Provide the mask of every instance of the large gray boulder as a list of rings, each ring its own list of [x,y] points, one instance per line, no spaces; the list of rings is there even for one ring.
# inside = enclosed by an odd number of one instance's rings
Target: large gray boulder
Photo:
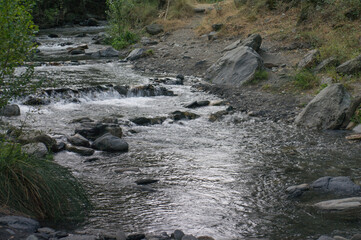
[[[145,56],[145,49],[141,48],[137,48],[135,49],[129,53],[129,54],[126,59],[126,60],[131,61],[133,61],[141,58]]]
[[[263,61],[259,54],[251,48],[242,46],[228,52],[209,68],[207,69],[205,78],[213,83],[217,84],[232,85],[238,86],[246,83],[254,78],[254,75],[257,70],[263,69]]]
[[[310,51],[309,51],[298,64],[297,67],[299,69],[306,68],[310,68],[316,64],[320,55],[320,54],[319,50],[315,49]]]
[[[15,116],[20,116],[20,109],[18,105],[13,104],[11,105],[7,105],[0,109],[0,116],[10,117]]]
[[[92,53],[92,55],[90,56],[98,58],[102,57],[107,58],[115,57],[119,57],[119,51],[118,51],[111,47],[107,47],[107,48],[99,50],[99,51]]]
[[[29,218],[18,216],[6,216],[4,217],[0,217],[0,226],[3,225],[11,228],[20,230],[28,232],[35,232],[40,226],[39,222],[35,220]]]
[[[155,35],[160,33],[164,31],[164,29],[162,25],[158,24],[151,24],[145,27],[146,31],[146,32],[152,35]]]
[[[119,138],[108,133],[97,139],[93,142],[92,147],[92,148],[103,151],[114,152],[123,152],[128,151],[129,147],[128,143],[122,139]]]
[[[82,156],[89,156],[93,155],[95,151],[93,150],[95,149],[87,148],[88,147],[75,146],[67,144],[65,148],[66,148],[67,151],[76,153]]]
[[[335,84],[327,87],[320,92],[305,108],[297,117],[295,121],[296,124],[307,128],[323,130],[328,129],[336,129],[340,128],[344,121],[347,111],[351,104],[351,96],[342,84]]]
[[[310,189],[314,191],[325,193],[329,193],[340,196],[356,196],[361,194],[361,186],[356,184],[348,177],[344,176],[334,177],[327,176],[318,179],[312,183],[310,185]]]
[[[253,34],[251,35],[242,41],[241,39],[234,42],[226,47],[223,51],[230,51],[237,48],[241,46],[250,47],[256,51],[258,52],[261,46],[262,42],[262,37],[259,35],[261,34]]]
[[[30,143],[23,146],[22,147],[22,151],[28,154],[38,158],[43,158],[48,154],[48,150],[45,144],[41,142],[37,142],[39,143]]]
[[[88,140],[79,134],[75,134],[74,136],[68,136],[67,138],[68,140],[72,145],[86,147],[90,147],[90,144]]]
[[[338,73],[347,74],[352,74],[357,73],[361,71],[361,55],[359,55],[359,56],[344,63],[337,67],[336,70]]]

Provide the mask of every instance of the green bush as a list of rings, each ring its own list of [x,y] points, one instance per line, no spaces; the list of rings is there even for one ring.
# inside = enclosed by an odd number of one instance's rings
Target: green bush
[[[306,90],[311,89],[319,85],[319,81],[318,77],[314,75],[311,71],[307,70],[302,70],[298,72],[293,76],[293,84],[298,88],[302,90]]]
[[[254,77],[249,83],[249,84],[253,85],[251,84],[256,84],[260,82],[260,81],[267,80],[268,78],[268,72],[265,70],[259,70],[255,72]]]
[[[111,43],[114,48],[118,50],[122,49],[137,42],[139,38],[137,34],[134,33],[127,30],[126,30],[118,36],[114,38],[113,39]]]
[[[72,220],[77,221],[82,220],[85,215],[86,210],[91,206],[85,192],[79,183],[72,175],[69,170],[49,160],[35,158],[26,154],[21,151],[21,147],[18,144],[1,141],[0,144],[0,205],[10,207],[10,208],[40,219],[45,219],[58,222]]]

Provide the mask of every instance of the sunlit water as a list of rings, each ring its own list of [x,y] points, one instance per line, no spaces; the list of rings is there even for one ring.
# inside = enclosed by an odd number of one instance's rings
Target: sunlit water
[[[101,229],[111,231],[121,229],[127,232],[173,232],[176,228],[197,236],[208,235],[220,240],[259,238],[280,239],[314,239],[321,234],[349,236],[359,231],[359,218],[347,218],[319,213],[309,206],[316,200],[288,200],[284,191],[288,186],[312,181],[323,176],[350,176],[356,180],[361,178],[360,160],[361,148],[359,143],[350,143],[345,140],[343,132],[331,132],[315,133],[303,131],[292,126],[249,117],[240,113],[232,114],[217,122],[208,122],[209,114],[225,109],[226,106],[212,106],[189,110],[202,116],[195,120],[174,122],[169,119],[162,124],[149,126],[137,126],[129,122],[130,118],[143,116],[150,117],[165,116],[176,110],[186,111],[185,104],[197,100],[220,100],[216,97],[197,91],[187,86],[165,86],[175,92],[178,96],[134,97],[122,97],[114,91],[108,91],[80,98],[80,103],[69,103],[60,99],[53,99],[51,104],[37,108],[21,105],[22,117],[33,128],[42,130],[56,136],[73,133],[78,125],[69,123],[75,118],[88,117],[97,120],[112,117],[119,119],[123,126],[126,141],[130,144],[129,152],[120,154],[96,152],[97,161],[84,163],[85,158],[74,153],[62,152],[55,155],[55,160],[62,165],[69,167],[85,184],[95,207],[81,230],[96,231]],[[50,66],[46,64],[36,69],[37,74],[54,78],[58,85],[77,87],[104,84],[133,85],[149,83],[148,77],[135,72],[126,64],[113,61],[84,61],[77,65]],[[154,178],[160,181],[149,186],[156,191],[141,190],[134,182],[142,178]],[[125,168],[139,168],[139,171],[121,172]],[[13,118],[12,123],[18,122],[19,118]]]

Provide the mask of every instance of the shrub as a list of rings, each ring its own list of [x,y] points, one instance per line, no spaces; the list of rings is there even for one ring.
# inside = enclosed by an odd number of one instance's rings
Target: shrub
[[[319,81],[318,77],[314,75],[311,71],[307,70],[302,70],[298,72],[293,76],[293,82],[296,87],[302,90],[306,90],[311,89],[319,85]]]
[[[250,84],[256,84],[260,82],[261,81],[268,79],[268,72],[265,70],[258,70],[257,72],[256,70],[254,77],[249,83]]]
[[[6,206],[34,217],[41,219],[54,220],[52,221],[81,220],[85,215],[85,210],[89,208],[90,204],[84,191],[80,184],[72,175],[69,170],[49,160],[35,158],[22,152],[20,146],[14,143],[10,143],[2,141],[0,143],[0,205]]]

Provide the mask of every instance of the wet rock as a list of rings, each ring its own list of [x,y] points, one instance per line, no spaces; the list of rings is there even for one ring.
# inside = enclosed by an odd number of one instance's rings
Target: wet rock
[[[333,238],[325,235],[323,235],[316,240],[335,240]]]
[[[23,146],[22,147],[22,151],[28,154],[38,158],[43,158],[48,154],[48,150],[45,144],[40,142],[38,143],[30,143]]]
[[[29,138],[29,142],[33,142],[35,143],[40,142],[45,144],[48,150],[48,151],[57,152],[58,150],[57,143],[55,139],[46,134],[41,134],[30,137]]]
[[[88,163],[97,161],[100,159],[96,157],[92,157],[94,158],[87,158],[85,161],[84,159],[84,163]]]
[[[194,113],[189,112],[175,111],[170,114],[170,118],[176,121],[185,119],[188,120],[192,120],[200,117],[200,116]]]
[[[66,144],[63,142],[58,142],[56,145],[56,151],[53,152],[58,152],[62,151],[66,149]]]
[[[209,118],[209,121],[212,122],[218,121],[224,117],[224,116],[229,114],[230,112],[226,110],[222,110],[211,114]]]
[[[185,234],[184,235],[183,231],[179,230],[175,230],[173,234],[172,233],[172,237],[176,240],[181,240],[182,238]]]
[[[319,57],[320,57],[320,53],[319,50],[315,49],[316,50],[312,50],[305,55],[301,61],[297,64],[297,68],[299,69],[306,68],[310,68],[314,66],[317,62]]]
[[[351,198],[348,198],[332,200],[324,201],[314,204],[315,207],[321,209],[321,210],[334,211],[360,211],[361,209],[361,197],[355,197]]]
[[[189,104],[185,105],[186,108],[198,108],[200,107],[209,106],[210,102],[211,101],[205,100],[203,101],[195,101]]]
[[[125,95],[127,95],[129,90],[129,86],[114,86],[114,89],[121,95],[127,96]]]
[[[182,238],[182,240],[197,240],[197,238],[192,235],[184,235]]]
[[[59,35],[52,33],[47,36],[50,38],[58,38],[59,36]]]
[[[138,117],[136,118],[130,119],[130,121],[138,125],[142,125],[144,126],[148,125],[161,124],[166,120],[166,117],[158,117],[152,118],[142,117]]]
[[[239,86],[246,83],[254,78],[255,72],[263,68],[263,61],[259,54],[251,48],[242,46],[230,51],[225,53],[225,55],[218,60],[211,67],[207,69],[206,73],[205,78],[213,83],[218,84],[228,85],[235,86]]]
[[[97,240],[97,237],[92,235],[80,235],[72,234],[64,238],[60,238],[63,240]]]
[[[306,107],[296,118],[295,123],[300,126],[313,129],[318,129],[322,130],[329,129],[337,129],[341,127],[345,119],[346,113],[351,104],[351,97],[347,90],[340,84],[334,84],[327,87],[320,92]]]
[[[122,139],[119,138],[108,133],[97,139],[93,142],[92,147],[92,148],[103,151],[114,152],[124,152],[128,151],[129,147],[128,143]]]
[[[196,238],[199,240],[216,240],[214,238],[207,236],[201,236]]]
[[[14,229],[21,230],[27,232],[35,232],[40,226],[39,222],[35,220],[29,218],[18,216],[6,216],[4,217],[0,217],[0,225],[6,226]]]
[[[135,49],[129,53],[129,54],[126,59],[126,60],[131,61],[133,61],[139,59],[143,57],[145,57],[145,49],[141,48],[137,48]]]
[[[145,234],[135,233],[136,234],[131,234],[127,236],[126,240],[141,240],[145,238]]]
[[[98,26],[99,24],[99,22],[94,18],[90,18],[86,21],[86,25],[89,26]]]
[[[66,146],[66,150],[70,152],[73,152],[79,154],[83,156],[89,156],[93,155],[95,151],[94,150],[94,149],[84,147],[69,145],[68,143]]]
[[[354,134],[347,136],[346,139],[349,140],[361,140],[361,134]]]
[[[80,127],[75,130],[75,133],[77,133],[89,140],[94,140],[99,137],[107,133],[107,125],[105,124],[99,123],[85,122],[83,123],[82,123]]]
[[[152,179],[141,179],[137,180],[134,182],[138,185],[146,185],[158,182],[160,180]]]
[[[74,55],[76,55],[71,52],[75,51],[84,52],[85,54],[85,50],[88,49],[88,45],[87,44],[83,44],[75,47],[71,47],[67,48],[68,53],[70,53]]]
[[[361,55],[359,55],[359,56],[344,63],[337,67],[336,70],[338,73],[347,74],[353,74],[357,73],[361,71]]]
[[[137,86],[135,87],[130,89],[128,95],[133,96],[142,97],[161,96],[174,96],[174,93],[166,88],[161,86],[157,86],[152,84],[147,84],[149,85],[145,85]]]
[[[221,30],[223,26],[223,24],[221,23],[216,23],[218,24],[213,24],[212,27],[213,31],[217,31],[216,32]]]
[[[15,116],[20,116],[20,110],[19,106],[15,104],[10,104],[12,105],[7,105],[0,109],[0,116],[10,117]]]
[[[331,57],[329,58],[328,58],[324,60],[319,64],[317,65],[313,71],[316,73],[317,73],[326,69],[327,67],[334,66],[336,65],[338,61],[337,60],[335,57]]]
[[[147,25],[145,29],[147,33],[151,34],[152,35],[156,35],[164,31],[164,29],[162,25],[158,24],[149,24],[151,25]]]
[[[71,50],[70,53],[72,55],[76,55],[85,54],[85,50],[79,49],[74,49],[76,50]]]
[[[67,137],[68,140],[72,145],[77,146],[85,147],[89,148],[90,146],[90,144],[88,140],[79,134],[74,134],[76,135]]]
[[[328,177],[323,177],[318,179],[309,185],[311,190],[320,192],[325,193],[331,193],[335,195],[342,196],[356,196],[360,194],[361,192],[361,186],[356,184],[348,177],[343,176],[337,177],[330,177],[326,176]]]
[[[108,48],[102,49],[100,50],[91,54],[92,57],[100,58],[104,58],[119,57],[119,51],[118,51],[111,47],[106,47]]]
[[[24,105],[36,106],[41,105],[45,105],[50,104],[50,101],[49,100],[38,97],[33,96],[29,96],[26,101],[23,102]]]
[[[183,76],[185,75],[179,74],[175,77],[178,79],[182,81],[186,78]]]
[[[288,198],[292,198],[291,199],[299,197],[306,191],[308,191],[310,188],[311,187],[307,184],[301,184],[299,185],[288,187],[286,190],[287,195],[288,193]]]
[[[87,34],[85,33],[81,33],[79,34],[78,34],[74,37],[80,38],[87,37]]]

